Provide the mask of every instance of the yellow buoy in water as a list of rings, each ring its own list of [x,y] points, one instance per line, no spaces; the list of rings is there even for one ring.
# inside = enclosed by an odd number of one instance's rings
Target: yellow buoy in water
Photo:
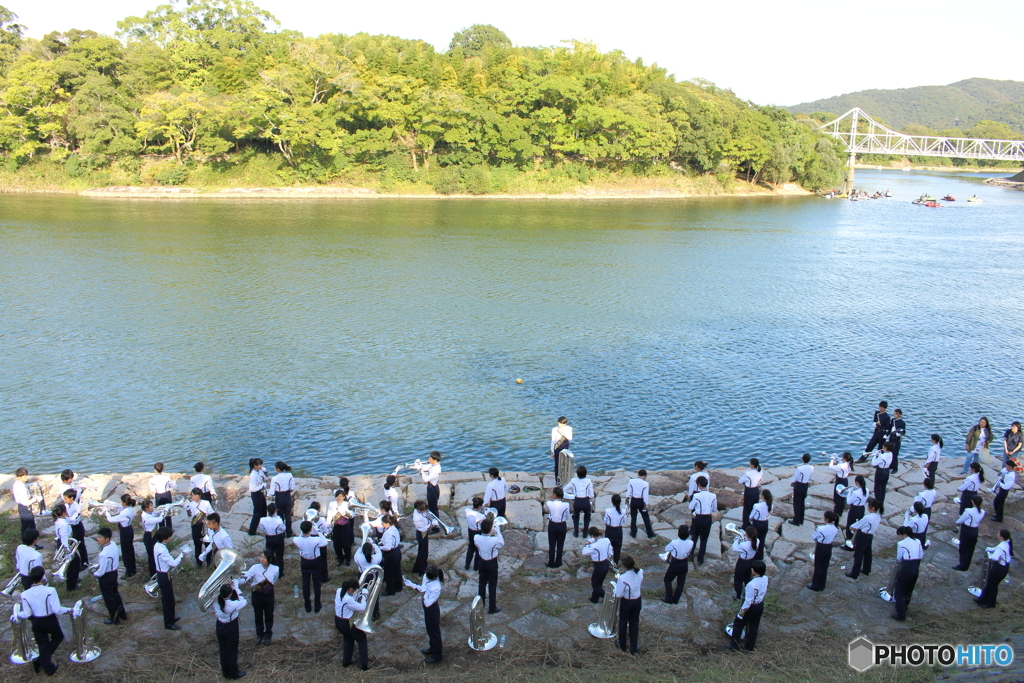
[[[522,384],[523,382],[524,381],[520,378],[517,378],[516,381],[517,384]]]

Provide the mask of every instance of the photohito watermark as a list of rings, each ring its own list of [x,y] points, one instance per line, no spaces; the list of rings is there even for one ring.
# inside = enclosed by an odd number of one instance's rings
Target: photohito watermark
[[[928,666],[937,665],[945,667],[956,666],[991,666],[1006,667],[1014,661],[1014,652],[1012,646],[1005,644],[992,645],[988,644],[956,645],[946,644],[913,644],[907,645],[875,644],[865,638],[860,637],[849,644],[849,665],[860,673],[875,665],[886,664],[894,666]]]

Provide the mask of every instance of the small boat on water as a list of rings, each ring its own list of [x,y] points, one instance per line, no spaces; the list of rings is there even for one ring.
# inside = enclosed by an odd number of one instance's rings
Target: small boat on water
[[[925,206],[929,208],[940,208],[943,206],[933,199],[926,199],[922,197],[915,200],[912,203],[916,205],[921,205]]]
[[[952,196],[947,194],[946,196],[942,197],[943,202],[944,201],[948,201],[952,202],[956,201],[955,197]]]
[[[973,195],[967,199],[967,202],[974,203],[982,203],[982,200],[975,195]]]

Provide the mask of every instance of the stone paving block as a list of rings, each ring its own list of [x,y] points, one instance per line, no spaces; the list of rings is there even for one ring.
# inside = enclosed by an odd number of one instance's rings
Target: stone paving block
[[[564,634],[569,627],[567,623],[557,618],[542,612],[532,612],[508,624],[509,628],[521,636],[529,638],[538,638],[542,639],[556,637]]]
[[[506,506],[506,517],[512,527],[524,528],[536,531],[540,531],[544,528],[545,522],[540,503],[535,501],[524,500],[526,501],[507,501]]]

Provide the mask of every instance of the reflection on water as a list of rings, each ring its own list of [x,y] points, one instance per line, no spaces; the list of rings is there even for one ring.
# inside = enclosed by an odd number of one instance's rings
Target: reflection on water
[[[446,454],[445,469],[545,469],[548,432],[557,415],[568,415],[576,428],[578,461],[596,467],[690,467],[698,457],[723,467],[756,455],[768,462],[790,462],[803,451],[853,449],[866,443],[873,404],[883,397],[904,410],[910,430],[904,453],[923,456],[930,433],[940,431],[953,454],[971,421],[985,412],[1000,430],[1020,416],[1021,336],[1022,192],[984,186],[981,177],[858,171],[858,184],[869,190],[892,188],[895,199],[857,202],[803,198],[618,201],[475,201],[171,202],[93,200],[69,197],[5,196],[0,211],[0,468],[142,470],[158,459],[179,470],[203,458],[219,472],[243,471],[246,458],[281,459],[320,474],[381,472],[437,447]],[[986,203],[929,209],[909,204],[920,193],[982,196]]]

